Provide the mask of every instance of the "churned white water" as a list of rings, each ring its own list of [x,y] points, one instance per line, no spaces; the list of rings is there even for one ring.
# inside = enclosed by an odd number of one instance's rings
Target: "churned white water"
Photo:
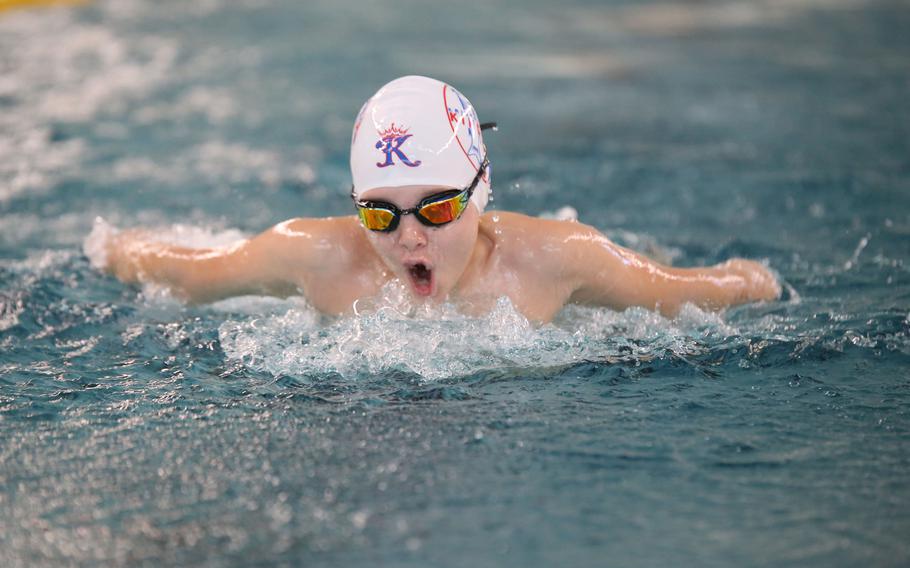
[[[682,356],[699,352],[699,340],[736,334],[736,330],[724,323],[722,317],[688,305],[675,320],[641,309],[631,309],[621,313],[608,310],[576,307],[566,308],[553,324],[535,327],[517,311],[508,298],[502,297],[490,313],[478,318],[461,315],[452,305],[414,306],[408,302],[401,285],[395,282],[387,286],[375,312],[327,321],[298,298],[285,311],[258,317],[231,318],[219,327],[219,340],[226,355],[253,369],[280,375],[305,376],[335,374],[351,377],[395,371],[414,373],[426,381],[462,376],[486,370],[525,368],[549,368],[575,364],[583,359],[604,362],[644,358],[667,349]]]
[[[739,331],[725,323],[722,315],[687,305],[676,318],[669,319],[645,309],[629,309],[624,312],[576,306],[567,307],[551,324],[537,326],[528,321],[505,296],[499,299],[494,309],[481,318],[464,315],[452,304],[431,305],[414,300],[402,283],[396,280],[386,285],[377,299],[355,303],[353,316],[327,317],[315,310],[302,296],[283,299],[250,296],[225,300],[211,305],[213,310],[227,315],[217,332],[224,354],[252,369],[275,375],[311,376],[342,375],[346,377],[380,374],[391,371],[412,373],[427,381],[467,375],[481,371],[508,368],[546,368],[570,365],[581,360],[608,361],[648,356],[663,349],[682,355],[699,352],[699,340],[737,335]],[[153,229],[157,241],[198,248],[228,246],[246,237],[242,232],[176,224]],[[102,268],[106,265],[105,242],[119,231],[100,217],[82,246],[93,267]],[[148,303],[174,303],[168,291],[152,282],[143,283],[142,294]]]

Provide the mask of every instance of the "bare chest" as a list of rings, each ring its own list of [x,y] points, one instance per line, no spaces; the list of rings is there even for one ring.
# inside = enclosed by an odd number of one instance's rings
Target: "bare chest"
[[[543,275],[516,267],[504,262],[500,262],[492,265],[486,272],[457,290],[453,295],[453,299],[465,313],[479,316],[487,313],[494,308],[499,298],[507,297],[518,311],[530,320],[539,323],[549,322],[563,307],[572,293],[563,283]]]
[[[340,271],[322,272],[308,275],[300,279],[298,286],[311,305],[322,313],[333,315],[344,315],[353,313],[355,303],[359,300],[376,297],[380,293],[383,281],[380,276],[369,271],[350,270],[345,272]]]
[[[492,311],[500,298],[507,297],[518,311],[528,319],[537,323],[548,322],[558,313],[569,299],[571,292],[562,282],[547,275],[526,267],[524,263],[514,264],[505,259],[494,257],[482,270],[470,275],[457,285],[447,299],[468,315],[480,317]],[[362,302],[366,307],[382,295],[384,286],[392,278],[388,272],[378,270],[372,266],[357,266],[347,265],[314,272],[301,277],[298,286],[313,307],[326,314],[341,315],[354,313],[355,303]]]

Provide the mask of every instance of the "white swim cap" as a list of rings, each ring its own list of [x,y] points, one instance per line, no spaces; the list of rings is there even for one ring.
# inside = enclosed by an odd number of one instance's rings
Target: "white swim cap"
[[[382,187],[398,187],[412,185],[440,185],[455,188],[467,187],[475,177],[486,156],[486,149],[481,136],[481,127],[473,106],[463,95],[448,84],[424,76],[406,76],[394,80],[381,87],[362,107],[355,121],[352,136],[350,161],[353,180],[353,194],[356,200],[367,190]],[[488,201],[490,189],[490,171],[488,165],[476,187],[471,199],[479,211],[483,211]]]

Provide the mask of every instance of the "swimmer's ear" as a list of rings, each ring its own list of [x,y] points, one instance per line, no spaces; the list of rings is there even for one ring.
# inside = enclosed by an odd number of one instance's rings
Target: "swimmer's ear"
[[[485,123],[481,123],[480,126],[481,131],[489,129],[491,129],[495,132],[496,131],[498,131],[498,127],[497,122],[487,122]]]

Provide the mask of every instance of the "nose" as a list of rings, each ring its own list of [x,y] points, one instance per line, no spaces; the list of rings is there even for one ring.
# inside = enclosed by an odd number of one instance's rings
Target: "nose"
[[[406,215],[401,218],[398,229],[398,244],[409,251],[415,250],[427,245],[427,239],[426,228],[412,215]]]

